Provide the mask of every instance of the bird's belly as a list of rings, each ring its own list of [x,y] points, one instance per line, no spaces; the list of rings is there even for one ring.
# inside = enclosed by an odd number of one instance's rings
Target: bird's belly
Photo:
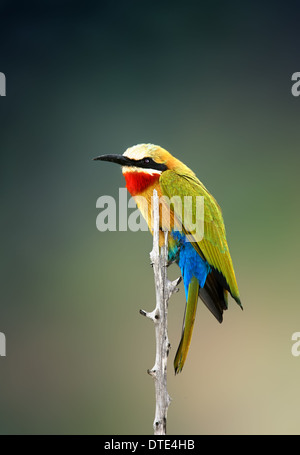
[[[153,232],[153,228],[152,223],[153,222],[152,209],[153,209],[152,205],[153,189],[157,190],[158,195],[159,199],[159,219],[160,221],[159,244],[161,247],[164,243],[164,231],[172,231],[175,227],[175,225],[178,229],[181,225],[177,218],[175,217],[174,212],[170,207],[162,193],[158,180],[153,178],[153,183],[148,186],[144,191],[138,192],[138,194],[134,194],[134,191],[131,193],[138,207],[146,221],[151,232]],[[125,181],[128,182],[127,189],[131,188],[132,181],[130,179]],[[135,185],[138,181],[137,178]]]

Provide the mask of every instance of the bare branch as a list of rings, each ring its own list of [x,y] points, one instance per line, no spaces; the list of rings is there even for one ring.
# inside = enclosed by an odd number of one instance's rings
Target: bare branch
[[[177,286],[181,280],[181,277],[172,282],[168,280],[167,275],[168,253],[168,232],[164,232],[164,244],[161,248],[161,254],[159,250],[159,198],[156,190],[154,190],[152,202],[153,208],[153,248],[150,254],[150,258],[154,273],[156,300],[156,308],[151,312],[140,310],[141,314],[149,318],[153,321],[155,326],[156,348],[156,354],[155,363],[152,369],[147,371],[154,379],[155,383],[156,405],[155,417],[153,425],[155,435],[166,435],[167,412],[171,400],[167,390],[167,360],[170,348],[168,336],[167,325],[168,301],[173,293],[178,291]]]

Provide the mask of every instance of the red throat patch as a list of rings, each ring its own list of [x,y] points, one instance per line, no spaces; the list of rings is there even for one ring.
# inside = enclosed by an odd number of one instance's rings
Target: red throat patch
[[[130,194],[133,196],[140,194],[142,192],[159,180],[160,176],[161,175],[156,173],[154,174],[150,174],[142,172],[126,172],[124,175],[126,183],[126,186]]]

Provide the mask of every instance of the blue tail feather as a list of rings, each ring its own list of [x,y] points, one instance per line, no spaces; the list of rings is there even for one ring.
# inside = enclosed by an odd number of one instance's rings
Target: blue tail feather
[[[176,231],[172,231],[172,235],[176,242],[176,246],[169,253],[169,259],[173,260],[176,259],[180,268],[184,283],[186,298],[188,300],[188,291],[189,285],[193,276],[195,276],[199,282],[199,286],[203,288],[205,284],[207,276],[210,273],[211,269],[210,265],[199,255],[193,246],[191,242],[186,241],[186,236],[182,232]]]

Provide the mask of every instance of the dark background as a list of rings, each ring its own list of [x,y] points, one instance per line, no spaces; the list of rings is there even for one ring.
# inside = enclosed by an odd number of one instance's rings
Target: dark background
[[[169,335],[172,346],[169,365],[169,390],[172,400],[168,415],[169,434],[208,434],[299,433],[300,379],[300,359],[291,356],[292,334],[300,330],[299,281],[299,125],[300,99],[291,96],[292,74],[300,69],[299,2],[105,1],[0,1],[0,69],[7,78],[7,96],[0,99],[1,191],[1,281],[0,327],[7,340],[7,357],[0,357],[0,433],[58,433],[151,434],[154,415],[154,384],[145,371],[154,364],[154,331],[151,323],[139,315],[139,308],[154,309],[153,274],[148,260],[153,240],[148,232],[99,232],[96,228],[96,199],[103,194],[116,197],[125,180],[116,166],[91,160],[101,153],[123,153],[127,147],[146,141],[161,145],[192,168],[222,206],[230,246],[244,308],[243,313],[231,299],[223,324],[219,325],[201,303],[199,307],[189,356],[182,374],[174,377],[172,363],[180,336],[185,301],[183,286],[169,305]],[[176,277],[179,271],[173,265],[169,276]]]

